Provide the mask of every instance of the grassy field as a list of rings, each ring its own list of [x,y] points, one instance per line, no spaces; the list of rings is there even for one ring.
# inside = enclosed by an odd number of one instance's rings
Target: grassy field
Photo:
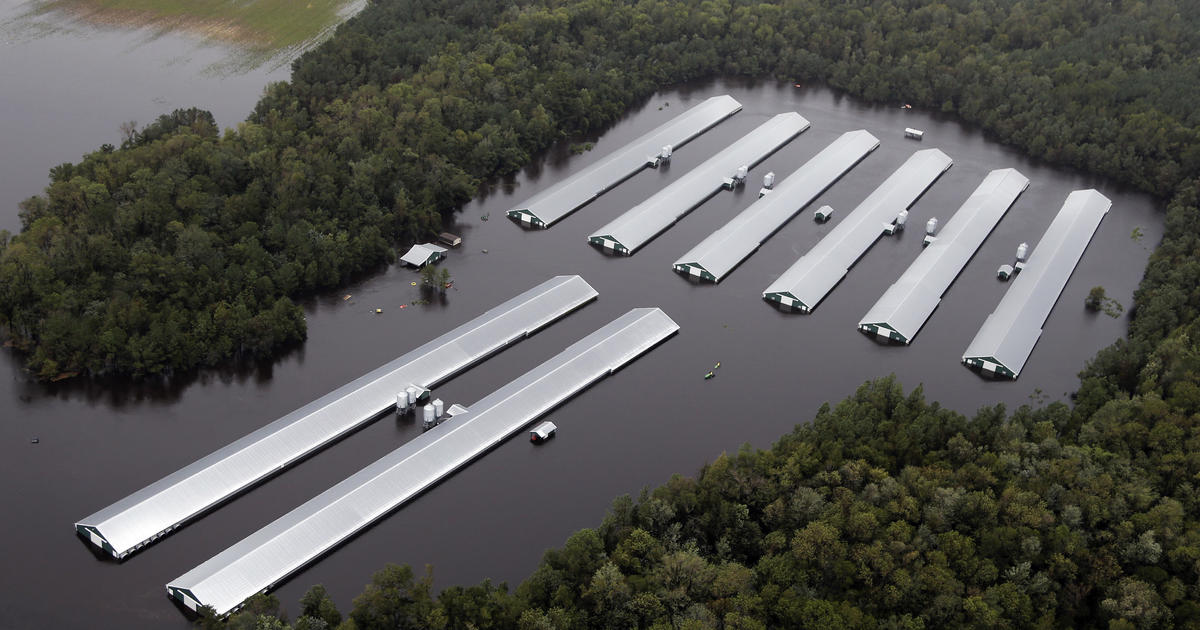
[[[93,23],[124,27],[141,27],[188,32],[202,37],[236,45],[255,52],[268,53],[301,47],[319,37],[340,21],[340,13],[357,3],[353,0],[45,0],[38,9],[47,12],[61,11]]]

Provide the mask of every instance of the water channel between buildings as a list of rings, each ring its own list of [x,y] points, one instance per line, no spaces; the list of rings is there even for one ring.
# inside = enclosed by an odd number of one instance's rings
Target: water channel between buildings
[[[418,434],[417,423],[385,417],[120,564],[98,558],[72,533],[73,522],[555,274],[580,274],[600,292],[596,302],[451,381],[434,393],[449,404],[474,402],[634,306],[660,306],[681,325],[680,334],[551,413],[559,436],[543,448],[513,438],[284,583],[276,592],[294,618],[299,598],[310,585],[323,582],[343,611],[383,563],[433,564],[437,585],[472,584],[486,578],[514,585],[530,573],[547,547],[559,546],[577,529],[598,524],[613,497],[663,483],[673,473],[694,474],[704,463],[747,442],[762,448],[872,377],[895,373],[907,389],[923,384],[927,397],[968,415],[984,404],[1066,400],[1086,359],[1124,333],[1126,321],[1084,311],[1083,300],[1090,288],[1099,284],[1127,307],[1162,225],[1158,202],[1099,179],[1038,164],[949,118],[856,102],[820,87],[798,88],[773,82],[714,81],[657,94],[596,138],[593,151],[573,157],[564,142],[517,176],[494,184],[464,209],[452,230],[465,238],[444,263],[456,280],[444,303],[398,308],[419,298],[414,272],[395,268],[306,303],[309,341],[274,364],[240,372],[211,372],[171,387],[30,384],[10,353],[0,358],[0,469],[7,515],[0,523],[9,569],[0,574],[0,627],[183,627],[186,620],[165,597],[164,584]],[[1095,186],[1114,203],[1060,299],[1019,381],[987,381],[959,364],[961,353],[1008,286],[994,276],[1023,240],[1034,246],[1070,191]],[[1032,182],[956,281],[910,348],[879,345],[858,332],[854,324],[920,252],[921,228],[932,215],[945,222],[991,169],[1015,166]],[[880,239],[811,315],[781,313],[761,300],[760,293],[915,150],[940,147],[955,163],[912,208],[909,233]],[[841,133],[865,127],[883,144],[717,285],[690,283],[671,271],[671,262],[749,204],[767,170],[784,177]],[[776,113],[796,110],[812,122],[811,128],[752,170],[750,187],[717,195],[629,258],[607,257],[586,244],[587,235]],[[642,172],[546,231],[525,231],[503,217],[516,204],[709,96],[728,92],[744,104],[744,110],[677,151],[669,168]],[[814,224],[810,210],[827,203],[839,211],[828,225]],[[926,130],[923,143],[902,138],[905,126]],[[702,379],[718,360],[722,366],[713,380]]]

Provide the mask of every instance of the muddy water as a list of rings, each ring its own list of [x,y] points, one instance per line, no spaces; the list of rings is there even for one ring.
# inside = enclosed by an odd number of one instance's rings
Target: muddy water
[[[134,120],[139,128],[176,108],[197,107],[213,112],[219,126],[234,127],[250,113],[268,82],[287,80],[289,71],[286,59],[247,68],[237,63],[237,53],[224,46],[207,44],[185,35],[153,31],[98,28],[57,15],[33,16],[34,3],[20,0],[0,0],[0,229],[19,231],[18,202],[43,191],[51,166],[74,161],[105,143],[121,144],[120,124]]]
[[[434,566],[438,585],[522,580],[544,552],[581,527],[599,524],[612,497],[662,483],[673,473],[694,474],[704,462],[747,443],[761,448],[813,415],[822,403],[840,400],[869,378],[895,373],[907,389],[923,384],[927,397],[967,414],[986,404],[1016,405],[1065,399],[1086,359],[1121,335],[1127,322],[1084,311],[1083,298],[1097,284],[1128,307],[1150,250],[1161,234],[1161,211],[1155,201],[1094,178],[1037,164],[952,120],[897,108],[868,106],[823,89],[768,83],[712,82],[659,94],[594,139],[594,151],[570,156],[566,142],[520,175],[493,185],[465,208],[453,230],[465,239],[444,264],[457,281],[444,303],[398,309],[418,296],[412,271],[393,269],[308,303],[309,341],[274,363],[168,385],[37,385],[25,380],[10,354],[0,357],[0,468],[6,512],[0,530],[9,569],[0,573],[0,627],[184,627],[185,619],[165,597],[162,585],[419,433],[414,423],[386,417],[122,563],[98,559],[72,532],[72,522],[435,336],[554,274],[579,273],[601,293],[598,301],[439,388],[438,397],[469,405],[634,306],[660,306],[681,325],[680,334],[551,413],[560,434],[543,448],[512,439],[282,585],[276,592],[294,617],[298,599],[311,584],[324,583],[344,612],[374,570],[387,562]],[[981,248],[910,347],[879,346],[855,330],[856,322],[920,251],[921,230],[880,240],[811,315],[783,314],[760,300],[760,292],[914,151],[938,146],[956,162],[912,209],[909,224],[918,229],[932,215],[945,222],[991,169],[1015,166],[1032,183]],[[881,139],[882,145],[717,286],[692,284],[669,270],[673,260],[754,200],[756,187],[717,195],[630,258],[609,258],[585,244],[587,235],[779,111],[799,110],[813,127],[751,171],[753,185],[770,169],[782,178],[846,130],[866,128]],[[993,275],[1023,240],[1035,245],[1070,190],[1095,186],[1115,202],[1050,318],[1018,382],[987,381],[958,364],[962,351],[1007,288]],[[746,106],[743,111],[677,151],[670,169],[643,172],[547,231],[524,231],[503,217],[503,211],[710,95],[729,92]],[[811,222],[811,208],[830,203],[840,213],[826,226]],[[921,144],[901,137],[909,125],[927,131]],[[719,360],[723,366],[712,381],[702,377]]]

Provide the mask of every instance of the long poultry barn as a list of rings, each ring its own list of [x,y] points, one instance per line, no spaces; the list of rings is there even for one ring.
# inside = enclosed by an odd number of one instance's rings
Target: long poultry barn
[[[1062,207],[995,310],[989,315],[961,358],[964,365],[979,370],[985,375],[1015,379],[1021,372],[1040,336],[1045,322],[1103,218],[1111,207],[1111,201],[1093,188],[1071,192]]]
[[[560,182],[539,193],[520,206],[507,212],[508,217],[519,224],[539,228],[546,228],[648,166],[657,166],[661,160],[670,160],[672,151],[741,110],[742,105],[730,96],[722,95],[708,99]]]
[[[589,243],[606,251],[630,256],[638,249],[673,224],[684,215],[724,188],[732,187],[739,177],[744,179],[749,169],[807,129],[810,123],[795,111],[776,115],[738,140],[718,154],[687,173],[651,197],[591,234],[588,238]]]
[[[1026,177],[1013,168],[991,171],[900,278],[891,286],[869,310],[859,323],[859,331],[895,342],[909,344],[937,307],[948,288],[1029,183]]]
[[[397,394],[413,387],[425,390],[592,301],[598,293],[579,276],[557,276],[495,307],[474,319],[93,514],[75,523],[77,533],[119,560],[167,534],[184,523],[370,421],[396,404]]]
[[[916,152],[878,187],[828,234],[762,292],[764,299],[788,309],[810,312],[848,272],[849,268],[870,248],[900,211],[907,209],[952,165],[952,159],[938,149],[928,149]]]
[[[193,610],[207,604],[223,615],[235,610],[250,596],[269,589],[322,554],[379,519],[598,380],[610,374],[677,332],[679,326],[659,308],[640,308],[629,311],[447,421],[412,440],[168,584],[167,593]]]
[[[673,263],[673,269],[681,274],[716,283],[753,252],[772,234],[778,230],[814,199],[879,146],[879,140],[864,129],[843,134],[728,223],[713,233]]]

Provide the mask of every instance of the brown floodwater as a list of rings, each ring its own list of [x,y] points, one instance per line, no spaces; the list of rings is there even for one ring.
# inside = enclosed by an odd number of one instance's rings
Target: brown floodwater
[[[444,263],[456,281],[443,303],[399,309],[419,297],[410,270],[393,268],[305,303],[310,336],[303,346],[268,364],[200,374],[175,383],[33,383],[10,352],[0,355],[0,471],[6,515],[0,526],[8,570],[0,573],[0,627],[184,627],[187,621],[165,596],[164,584],[415,436],[419,426],[387,416],[121,563],[97,557],[73,532],[73,522],[439,334],[554,274],[580,274],[600,292],[599,300],[438,388],[440,399],[469,405],[634,306],[660,306],[681,325],[679,334],[552,412],[559,436],[541,448],[513,438],[293,577],[276,591],[294,618],[300,597],[311,584],[324,583],[344,613],[374,571],[389,562],[434,566],[438,586],[505,580],[514,585],[529,574],[547,548],[561,545],[574,530],[599,524],[613,497],[662,484],[672,473],[693,474],[706,462],[745,443],[762,448],[871,378],[894,373],[907,389],[922,385],[928,398],[966,414],[998,402],[1012,407],[1067,399],[1087,358],[1122,335],[1128,322],[1084,310],[1084,296],[1098,284],[1128,308],[1151,248],[1162,236],[1161,203],[1103,180],[1035,162],[951,118],[862,103],[824,88],[726,80],[699,83],[655,95],[596,137],[567,139],[520,174],[491,184],[448,228],[465,239]],[[1008,286],[994,276],[1023,240],[1034,246],[1071,190],[1096,187],[1114,204],[1068,284],[1018,381],[987,381],[959,364],[961,353]],[[932,215],[945,222],[992,168],[1016,167],[1032,182],[947,293],[911,347],[878,345],[857,331],[856,322],[920,252],[921,228]],[[759,293],[918,148],[943,149],[956,162],[911,209],[909,233],[879,240],[811,315],[781,313],[761,300]],[[718,285],[692,284],[671,271],[671,262],[753,201],[761,176],[771,170],[783,178],[840,134],[861,127],[873,132],[883,144]],[[586,244],[587,235],[778,112],[798,110],[813,126],[752,171],[750,187],[717,195],[629,258],[606,256]],[[676,152],[670,168],[644,171],[546,231],[526,231],[504,218],[504,211],[710,95],[731,93],[745,109]],[[814,224],[810,210],[827,203],[840,211],[828,225]],[[905,126],[926,130],[923,143],[902,139]],[[570,143],[596,141],[588,154],[570,155]],[[722,367],[712,380],[702,378],[719,361]]]
[[[234,127],[248,116],[268,82],[288,80],[288,57],[249,66],[236,50],[178,33],[98,27],[54,13],[38,14],[36,0],[0,0],[0,229],[19,231],[18,202],[44,191],[50,167],[66,162],[75,162],[104,143],[121,144],[121,125],[132,120],[140,128],[177,108],[197,107],[211,111],[221,127]]]

